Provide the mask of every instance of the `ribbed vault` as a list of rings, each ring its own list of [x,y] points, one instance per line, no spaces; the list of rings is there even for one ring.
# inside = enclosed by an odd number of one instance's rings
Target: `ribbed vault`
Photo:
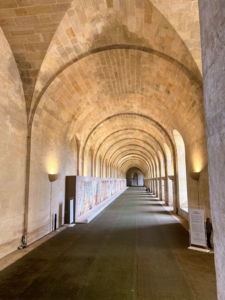
[[[122,1],[103,0],[90,1],[74,0],[52,0],[48,1],[36,0],[2,0],[0,6],[0,24],[10,44],[20,72],[26,98],[28,112],[35,107],[36,100],[42,92],[44,86],[56,76],[58,72],[72,61],[101,47],[110,47],[121,44],[143,46],[163,54],[178,61],[189,69],[200,78],[201,64],[198,6],[197,1],[186,0],[184,4],[177,0],[162,5],[156,1],[143,0],[137,1],[126,0]]]
[[[17,223],[23,228],[23,235],[28,236],[30,243],[46,235],[51,229],[52,214],[60,212],[62,225],[64,221],[65,176],[73,175],[118,178],[126,178],[126,172],[133,167],[143,171],[145,184],[161,199],[173,207],[176,213],[180,207],[181,174],[186,172],[189,207],[195,207],[200,204],[206,207],[206,212],[210,212],[208,189],[206,132],[202,87],[201,62],[201,52],[199,34],[198,1],[194,0],[38,0],[0,0],[1,47],[0,54],[2,61],[0,72],[2,83],[1,134],[3,146],[1,154],[5,174],[2,181],[10,183],[8,168],[14,169],[20,159],[23,163],[20,173],[14,172],[17,183],[12,191],[3,187],[3,199],[15,199],[11,192],[17,195],[17,186],[21,187],[20,204],[17,210],[17,219],[14,223],[14,204],[12,200],[7,208],[9,219],[4,220],[4,226],[13,223],[8,245],[13,240],[15,231],[18,239]],[[181,154],[175,143],[174,131],[182,138],[185,150],[185,170],[179,171]],[[188,175],[196,171],[202,171],[198,184]],[[57,183],[50,183],[47,174],[57,174]],[[12,143],[11,136],[15,137]]]
[[[83,1],[79,0],[69,1],[58,1],[52,0],[45,3],[40,0],[14,1],[5,2],[0,7],[1,12],[5,17],[1,24],[5,34],[8,39],[17,62],[24,88],[27,104],[29,128],[28,154],[32,147],[32,137],[37,141],[41,140],[52,150],[55,142],[64,149],[69,144],[67,153],[76,153],[74,159],[77,165],[77,172],[81,175],[86,174],[110,176],[119,172],[122,177],[126,170],[134,166],[139,167],[147,177],[153,173],[159,172],[161,164],[167,169],[167,156],[164,144],[169,147],[174,170],[176,166],[176,150],[173,134],[174,129],[180,133],[187,148],[203,145],[205,128],[202,91],[201,67],[199,61],[199,42],[198,27],[195,34],[191,28],[198,23],[196,1],[188,1],[182,6],[175,1],[171,2],[167,11],[164,4],[160,6],[157,1],[142,0],[136,1]],[[188,16],[192,16],[192,20],[187,23]]]

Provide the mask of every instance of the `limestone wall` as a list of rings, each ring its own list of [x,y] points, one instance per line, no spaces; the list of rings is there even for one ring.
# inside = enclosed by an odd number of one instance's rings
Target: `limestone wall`
[[[54,214],[58,215],[58,227],[64,223],[65,175],[76,175],[77,167],[77,144],[75,138],[68,140],[67,135],[68,124],[65,115],[62,115],[60,111],[60,107],[55,105],[50,100],[44,104],[41,114],[36,114],[33,125],[31,140],[30,184],[29,199],[28,226],[28,244],[47,234],[53,229],[53,218]],[[58,174],[58,179],[51,183],[48,178],[49,173]]]
[[[197,141],[186,141],[186,157],[187,179],[188,205],[190,207],[188,208],[200,206],[205,208],[205,217],[211,217],[211,211],[209,197],[208,173],[208,159],[206,147],[206,141],[205,136],[201,136]],[[198,181],[193,180],[190,176],[190,172],[200,172],[200,176]]]
[[[26,160],[26,117],[25,102],[21,82],[15,61],[10,48],[1,29],[0,30],[0,115],[0,135],[1,139],[0,146],[0,167],[1,165],[0,179],[0,258],[16,249],[21,243],[22,232],[24,219],[25,170]]]
[[[224,121],[225,111],[225,74],[224,70],[225,62],[225,58],[224,54],[225,48],[225,9],[224,2],[220,0],[211,1],[199,0],[200,9],[201,31],[203,66],[205,109],[206,113],[207,133],[207,144],[209,160],[209,175],[210,197],[212,213],[212,218],[214,233],[215,257],[218,297],[219,300],[225,299],[224,291],[225,273],[225,269],[224,265],[225,259],[225,186],[225,173],[224,169],[225,159],[225,125]]]

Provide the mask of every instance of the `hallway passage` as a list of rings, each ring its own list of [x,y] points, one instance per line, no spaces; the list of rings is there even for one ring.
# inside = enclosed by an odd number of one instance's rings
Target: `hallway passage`
[[[216,286],[213,254],[209,254],[188,250],[189,242],[189,233],[165,209],[153,196],[146,193],[144,188],[129,188],[89,224],[80,224],[64,230],[10,266],[0,272],[0,299],[41,299],[54,299],[99,300],[103,299],[112,300],[130,300],[134,299],[147,300],[165,299],[190,300],[198,299],[211,300],[216,299]]]

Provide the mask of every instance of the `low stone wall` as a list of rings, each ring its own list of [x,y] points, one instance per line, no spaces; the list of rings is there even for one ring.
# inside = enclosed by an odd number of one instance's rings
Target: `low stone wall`
[[[186,208],[187,209],[179,208],[178,209],[178,214],[188,221],[189,221],[188,209]]]

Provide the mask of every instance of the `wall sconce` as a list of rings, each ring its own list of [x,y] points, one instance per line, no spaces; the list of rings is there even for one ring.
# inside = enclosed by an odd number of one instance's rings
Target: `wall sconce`
[[[189,172],[189,176],[194,180],[197,181],[197,186],[198,200],[198,208],[200,204],[199,199],[199,188],[198,183],[200,176],[200,172],[191,172],[190,174]]]
[[[174,175],[169,175],[168,178],[172,181],[174,181]]]
[[[49,181],[52,182],[56,181],[58,178],[58,174],[48,174]]]
[[[190,174],[189,172],[189,176],[194,180],[198,181],[200,177],[200,172],[191,172]]]

